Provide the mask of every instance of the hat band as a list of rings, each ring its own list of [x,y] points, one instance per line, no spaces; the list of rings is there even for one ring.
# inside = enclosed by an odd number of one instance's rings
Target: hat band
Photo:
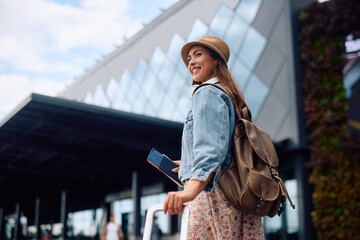
[[[201,40],[197,40],[203,42],[204,42],[211,45],[221,52],[222,56],[223,54],[224,60],[225,58],[227,63],[227,58],[223,51],[217,47],[218,46],[213,43],[202,39]]]

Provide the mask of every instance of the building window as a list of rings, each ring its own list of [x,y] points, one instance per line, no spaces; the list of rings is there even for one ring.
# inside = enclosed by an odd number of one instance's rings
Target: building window
[[[190,32],[186,41],[187,42],[196,40],[200,37],[207,34],[208,32],[208,26],[205,24],[200,20],[196,20]],[[179,48],[178,50],[179,52],[181,48]]]
[[[255,119],[260,111],[263,104],[266,99],[267,96],[269,91],[268,87],[255,75],[253,75],[245,89],[244,94],[245,99],[251,111],[253,118]]]
[[[229,46],[230,49],[233,56],[230,56],[230,58],[235,59],[236,54],[238,51],[242,43],[246,33],[248,26],[242,19],[235,15],[225,35],[224,39]]]
[[[252,23],[256,16],[260,7],[262,0],[241,0],[236,10],[237,14],[243,19],[250,24]]]
[[[230,65],[230,69],[240,90],[242,90],[243,91],[245,86],[248,81],[251,74],[250,70],[244,66],[244,64],[238,59],[236,59],[233,63],[233,65]]]
[[[247,33],[242,47],[239,54],[239,58],[252,70],[255,66],[263,51],[266,43],[266,38],[261,35],[257,30],[251,27]]]
[[[217,12],[212,20],[210,24],[210,28],[211,30],[209,34],[210,35],[214,35],[219,37],[222,38],[225,32],[225,31],[229,25],[230,22],[233,15],[233,11],[221,4]]]

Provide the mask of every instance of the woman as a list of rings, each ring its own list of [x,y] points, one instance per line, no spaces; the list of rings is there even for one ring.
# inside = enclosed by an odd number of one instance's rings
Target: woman
[[[100,237],[101,240],[119,240],[123,239],[124,235],[122,231],[122,227],[115,223],[115,219],[114,215],[111,215],[108,224],[104,226],[103,230]]]
[[[231,99],[242,107],[245,103],[244,97],[238,89],[228,69],[227,64],[230,54],[227,44],[220,38],[213,36],[203,36],[196,41],[190,42],[184,45],[181,51],[181,55],[184,62],[193,78],[193,83],[189,90],[189,95],[192,99],[192,106],[187,116],[183,131],[181,161],[180,167],[172,171],[178,171],[180,180],[184,183],[184,191],[169,192],[164,203],[164,211],[173,214],[182,213],[183,203],[187,204],[190,210],[189,239],[264,239],[263,227],[260,217],[244,213],[234,208],[226,198],[217,182],[220,171],[228,168],[231,161],[231,145],[235,122],[235,113]],[[226,94],[215,86],[206,85],[196,89],[198,84],[206,83],[220,84],[228,90]]]

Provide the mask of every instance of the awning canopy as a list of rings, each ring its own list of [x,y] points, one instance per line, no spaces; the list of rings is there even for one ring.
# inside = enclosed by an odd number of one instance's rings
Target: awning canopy
[[[21,210],[25,215],[30,216],[34,215],[35,198],[39,197],[41,202],[40,211],[40,219],[53,218],[57,221],[60,211],[60,192],[66,189],[68,197],[68,210],[72,211],[96,207],[104,198],[107,193],[125,190],[131,188],[132,172],[137,171],[141,177],[142,185],[149,185],[161,181],[168,182],[163,175],[146,162],[147,155],[153,146],[170,157],[175,159],[180,157],[180,148],[182,124],[91,105],[64,99],[36,94],[32,94],[0,123],[0,208],[4,208],[4,215],[15,211],[15,204],[19,202]]]

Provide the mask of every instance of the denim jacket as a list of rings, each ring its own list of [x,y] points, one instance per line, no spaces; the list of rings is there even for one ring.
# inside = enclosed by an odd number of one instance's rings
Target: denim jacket
[[[196,179],[201,181],[205,181],[213,171],[216,171],[214,178],[203,190],[210,191],[214,189],[218,177],[221,170],[227,170],[231,161],[231,155],[232,139],[235,121],[235,112],[230,98],[221,90],[211,85],[207,85],[200,88],[195,92],[192,98],[192,105],[190,110],[187,115],[183,130],[182,140],[181,163],[179,173],[179,177],[182,182],[189,179]]]

